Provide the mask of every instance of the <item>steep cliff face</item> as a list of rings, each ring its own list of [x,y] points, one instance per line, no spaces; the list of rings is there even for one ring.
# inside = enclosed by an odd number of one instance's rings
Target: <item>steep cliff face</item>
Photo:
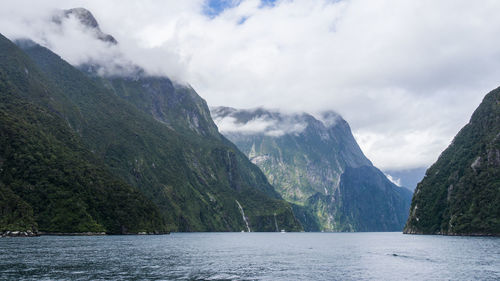
[[[150,76],[146,74],[139,67],[133,76],[99,76],[94,72],[86,72],[93,78],[117,95],[126,100],[142,111],[148,114],[177,132],[184,134],[194,133],[203,137],[209,137],[221,140],[221,136],[210,115],[210,112],[206,103],[196,92],[191,86],[179,84],[174,82],[167,77],[157,76]]]
[[[212,108],[212,116],[225,135],[232,141],[249,157],[252,162],[259,166],[279,193],[288,201],[296,204],[295,212],[307,230],[344,231],[368,231],[401,230],[406,219],[411,193],[394,185],[365,157],[355,140],[346,121],[334,112],[326,112],[316,118],[308,114],[287,114],[262,109],[248,110],[241,110],[225,107]],[[381,200],[372,200],[375,196]]]
[[[500,235],[500,87],[485,96],[483,101],[473,114],[468,124],[457,134],[452,143],[440,156],[436,163],[428,169],[424,178],[418,185],[411,204],[410,215],[404,230],[405,233],[463,235]]]
[[[239,147],[241,151],[247,155],[251,161],[259,166],[267,176],[269,180],[288,201],[298,203],[303,202],[311,196],[317,193],[326,195],[331,194],[339,187],[340,177],[345,167],[356,167],[372,164],[363,154],[353,138],[347,123],[337,115],[330,116],[330,123],[324,123],[307,114],[297,114],[289,115],[260,109],[248,111],[219,107],[212,110],[215,121],[219,123],[225,135]],[[252,127],[264,129],[256,132]]]
[[[340,204],[334,206],[339,210],[335,213],[339,214],[335,223],[346,231],[374,231],[401,230],[402,224],[407,218],[407,214],[409,206],[409,199],[411,195],[406,189],[396,186],[389,181],[387,179],[383,173],[373,166],[363,166],[357,168],[347,167],[341,177],[340,186],[333,199],[339,200]]]

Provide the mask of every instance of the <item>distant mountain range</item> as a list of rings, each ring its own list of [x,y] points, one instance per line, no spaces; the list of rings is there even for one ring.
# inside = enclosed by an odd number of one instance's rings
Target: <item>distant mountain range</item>
[[[126,75],[108,75],[96,70],[103,66],[93,63],[74,67],[49,50],[29,40],[16,41],[17,46],[4,37],[0,36],[0,230],[37,230],[47,232],[161,233],[167,231],[276,231],[280,229],[299,231],[303,229],[293,213],[292,206],[281,198],[258,168],[230,142],[220,134],[212,120],[206,103],[190,86],[177,84],[166,77],[151,76],[135,65]],[[52,21],[63,26],[68,17],[75,17],[85,27],[94,32],[95,38],[113,45],[119,44],[113,37],[103,33],[91,13],[83,9],[72,9],[56,14]]]
[[[437,161],[428,169],[424,178],[418,185],[413,196],[409,218],[404,230],[404,233],[462,235],[500,235],[500,87],[486,95],[482,102],[473,114],[468,124],[460,130],[449,147],[442,153]]]
[[[317,117],[304,113],[300,114],[288,114],[262,109],[242,110],[226,107],[213,107],[211,111],[213,118],[225,136],[237,145],[239,149],[249,157],[251,161],[260,167],[276,190],[288,201],[294,204],[296,214],[307,230],[335,231],[397,231],[402,229],[406,220],[411,197],[411,191],[395,185],[365,157],[352,135],[349,124],[334,112],[326,112]]]

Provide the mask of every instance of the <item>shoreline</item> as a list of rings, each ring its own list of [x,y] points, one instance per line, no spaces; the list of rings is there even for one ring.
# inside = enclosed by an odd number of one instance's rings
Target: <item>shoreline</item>
[[[109,236],[144,235],[169,235],[173,232],[156,233],[150,232],[126,233],[117,233],[95,232],[47,232],[41,231],[37,232],[29,231],[5,231],[0,233],[0,238],[21,237],[29,237],[52,236]],[[500,234],[478,233],[459,234],[455,233],[433,233],[411,232],[402,232],[394,231],[406,235],[422,235],[445,236],[478,237],[500,237]],[[328,232],[331,233],[365,233],[363,232]],[[198,233],[196,232],[179,232],[182,233]],[[311,233],[325,233],[323,232],[308,232]],[[207,232],[210,233],[220,233],[218,232]],[[219,232],[222,233],[232,233],[230,232]],[[301,232],[294,232],[297,233],[303,233]],[[268,233],[268,232],[263,232],[261,233]],[[269,232],[270,234],[275,232]],[[238,232],[232,232],[235,233],[240,233]]]
[[[69,232],[47,232],[39,231],[41,232],[23,231],[5,231],[0,233],[0,238],[17,237],[29,237],[52,236],[99,236],[122,235],[169,235],[171,232],[157,233],[147,232],[131,233],[117,234],[102,232],[75,232],[77,233]]]
[[[439,232],[433,233],[411,232],[403,232],[403,234],[408,235],[425,235],[444,236],[454,236],[459,237],[457,236],[466,237],[500,237],[500,233],[452,233],[443,233]]]

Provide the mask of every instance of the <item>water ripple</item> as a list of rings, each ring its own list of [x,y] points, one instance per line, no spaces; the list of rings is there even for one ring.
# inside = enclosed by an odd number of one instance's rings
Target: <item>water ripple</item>
[[[488,237],[464,237],[412,236],[395,233],[288,233],[284,235],[276,233],[175,233],[167,236],[155,236],[45,237],[0,239],[0,280],[199,280],[428,280],[432,279],[447,280],[500,280],[500,239]]]

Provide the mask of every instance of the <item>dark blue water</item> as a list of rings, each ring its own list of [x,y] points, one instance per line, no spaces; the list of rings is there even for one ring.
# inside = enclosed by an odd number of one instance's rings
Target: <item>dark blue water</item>
[[[60,237],[50,236],[30,238],[0,238],[0,280],[34,279],[41,280],[142,280],[146,279],[163,280],[361,280],[500,280],[500,238],[425,236],[403,235],[398,233],[182,233],[161,236],[107,236],[85,237]]]

